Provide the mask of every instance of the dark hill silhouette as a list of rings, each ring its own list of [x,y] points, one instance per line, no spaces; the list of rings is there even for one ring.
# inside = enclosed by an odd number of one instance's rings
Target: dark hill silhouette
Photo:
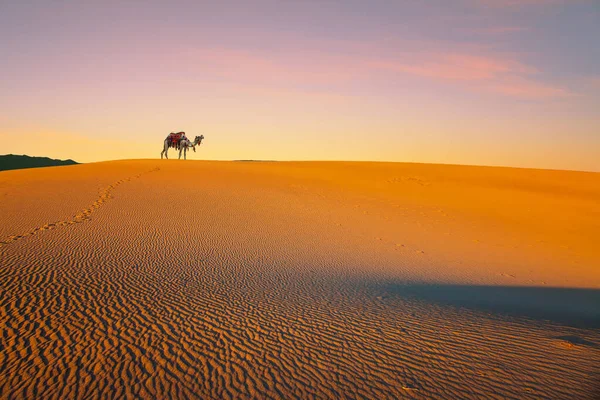
[[[0,171],[5,170],[32,168],[54,166],[70,165],[79,164],[71,159],[65,160],[61,160],[44,157],[32,157],[25,155],[17,155],[10,154],[6,155],[0,155]]]

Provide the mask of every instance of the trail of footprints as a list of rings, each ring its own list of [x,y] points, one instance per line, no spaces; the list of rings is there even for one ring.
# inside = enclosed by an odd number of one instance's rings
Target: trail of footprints
[[[80,211],[68,220],[64,220],[46,224],[35,228],[28,232],[18,235],[12,235],[0,242],[0,248],[17,241],[40,233],[46,231],[55,229],[59,227],[72,225],[84,222],[90,220],[93,213],[111,199],[113,190],[122,184],[141,177],[146,174],[160,170],[158,167],[130,177],[124,178],[115,182],[100,190],[98,199],[88,207]]]
[[[231,209],[240,217],[255,206],[230,195],[203,193],[194,198],[188,185],[182,188],[198,211],[185,218],[173,218],[167,213],[155,213],[153,208],[126,207],[120,219],[102,212],[97,218],[97,231],[83,229],[41,254],[37,249],[11,248],[0,273],[0,398],[200,398],[204,399],[353,398],[377,399],[398,398],[465,398],[560,399],[583,398],[592,392],[600,351],[588,344],[600,342],[599,333],[529,321],[484,317],[481,313],[417,301],[385,289],[389,281],[334,272],[345,259],[313,258],[313,249],[295,256],[286,249],[270,252],[277,236],[285,234],[267,221],[259,221],[269,232],[259,245],[239,241],[226,222]],[[44,230],[89,220],[92,213],[110,199],[114,188],[143,174],[115,182],[101,191],[97,201],[68,221]],[[172,187],[145,198],[149,201],[170,204]]]

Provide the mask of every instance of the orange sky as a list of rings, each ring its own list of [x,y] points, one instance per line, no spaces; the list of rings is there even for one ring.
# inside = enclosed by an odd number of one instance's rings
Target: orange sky
[[[205,142],[193,158],[218,159],[324,160],[384,160],[516,166],[600,171],[600,52],[594,42],[600,35],[600,8],[590,1],[530,0],[459,0],[451,6],[447,2],[379,1],[367,4],[352,1],[314,2],[303,4],[263,0],[250,3],[229,1],[219,3],[179,1],[169,5],[158,1],[122,3],[116,1],[62,5],[51,2],[30,7],[25,1],[2,6],[0,20],[0,51],[6,56],[0,68],[0,152],[70,158],[83,162],[123,158],[150,158],[159,156],[162,140],[169,131],[185,130],[190,137],[204,133]]]

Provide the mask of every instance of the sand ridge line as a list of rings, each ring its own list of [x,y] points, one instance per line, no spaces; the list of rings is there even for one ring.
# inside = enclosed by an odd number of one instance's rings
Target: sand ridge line
[[[469,208],[498,198],[498,192],[462,192],[463,188],[435,183],[425,189],[412,181],[395,185],[381,184],[389,176],[412,176],[438,182],[429,172],[384,169],[379,173],[332,166],[302,170],[282,164],[242,164],[138,160],[95,164],[75,170],[48,170],[48,180],[63,186],[37,185],[41,178],[32,172],[26,186],[21,175],[9,182],[17,199],[0,208],[7,221],[0,238],[55,220],[67,219],[96,200],[102,189],[115,180],[160,167],[159,173],[148,175],[112,192],[115,201],[91,217],[91,221],[0,249],[0,349],[0,398],[83,398],[87,397],[136,398],[466,398],[565,399],[593,397],[600,356],[600,333],[591,328],[578,328],[524,314],[505,315],[503,301],[489,308],[469,300],[490,289],[468,286],[477,281],[506,287],[507,278],[522,285],[528,279],[566,281],[566,277],[593,279],[594,270],[560,268],[561,260],[512,249],[509,245],[522,243],[497,241],[493,235],[504,214],[488,216],[492,227],[460,229],[456,225],[476,224],[479,214],[469,214]],[[569,226],[551,214],[576,209],[567,222],[579,227],[586,214],[595,215],[596,208],[569,201],[555,204],[537,196],[521,199],[511,189],[498,207],[546,207],[551,211],[538,214],[550,223],[560,223],[554,233]],[[193,204],[193,211],[179,217],[168,211],[173,204]],[[438,222],[434,206],[456,215],[455,223]],[[472,244],[472,238],[506,247],[493,253]],[[511,295],[516,303],[529,300],[532,289],[525,288],[524,298],[499,288],[498,296]],[[35,211],[27,223],[18,219],[29,210]],[[587,232],[578,228],[575,237],[586,241]],[[514,219],[527,223],[528,214],[516,213]],[[341,176],[323,184],[320,176]],[[199,179],[175,179],[171,176],[203,177]],[[456,244],[456,254],[443,255]]]
[[[136,175],[121,179],[103,188],[99,192],[99,197],[88,207],[80,211],[69,220],[64,220],[46,224],[35,228],[28,232],[18,235],[12,235],[0,242],[0,248],[1,248],[9,244],[44,231],[52,230],[60,226],[66,226],[84,222],[91,219],[91,214],[94,212],[112,198],[112,191],[123,183],[131,181],[131,180],[141,178],[143,175],[159,171],[159,167],[140,173]]]

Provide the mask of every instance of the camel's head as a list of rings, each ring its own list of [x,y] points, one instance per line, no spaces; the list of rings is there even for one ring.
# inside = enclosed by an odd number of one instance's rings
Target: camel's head
[[[195,146],[198,145],[200,145],[204,137],[203,135],[199,135],[201,136],[196,136],[192,147],[194,152],[196,152]]]

